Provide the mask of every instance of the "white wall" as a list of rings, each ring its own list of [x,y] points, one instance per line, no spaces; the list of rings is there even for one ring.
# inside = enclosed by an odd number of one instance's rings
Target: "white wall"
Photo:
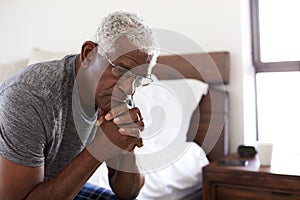
[[[236,147],[240,144],[244,143],[244,108],[246,107],[251,111],[253,107],[253,101],[250,99],[250,107],[244,104],[244,92],[243,87],[248,87],[253,88],[253,73],[249,59],[250,54],[248,32],[243,20],[248,20],[246,15],[248,4],[242,3],[248,1],[232,0],[154,0],[151,1],[147,0],[113,0],[109,1],[89,0],[82,1],[60,0],[42,1],[44,0],[0,0],[0,25],[1,29],[0,46],[0,52],[1,58],[0,63],[28,57],[33,47],[38,47],[46,50],[57,51],[71,51],[79,52],[81,45],[85,39],[92,38],[98,24],[99,19],[111,11],[118,10],[132,10],[141,13],[150,23],[153,27],[167,29],[183,34],[193,40],[202,47],[208,51],[216,51],[225,50],[230,52],[231,71],[230,74],[230,85],[228,89],[230,93],[230,134],[231,152],[236,151]],[[256,130],[252,122],[247,125],[249,134],[256,134],[251,129]],[[253,113],[249,112],[246,116],[253,121]],[[248,77],[246,84],[244,77]],[[246,46],[245,50],[242,46]],[[253,95],[250,94],[252,100]]]

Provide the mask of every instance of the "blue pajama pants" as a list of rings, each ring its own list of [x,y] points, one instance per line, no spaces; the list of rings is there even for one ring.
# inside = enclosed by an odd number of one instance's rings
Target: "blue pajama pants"
[[[74,199],[75,200],[118,200],[118,199],[114,193],[110,190],[88,183],[86,183]]]

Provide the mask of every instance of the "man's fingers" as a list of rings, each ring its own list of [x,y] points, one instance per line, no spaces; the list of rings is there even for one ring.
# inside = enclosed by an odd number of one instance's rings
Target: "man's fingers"
[[[142,117],[139,109],[137,108],[133,108],[129,110],[129,112],[123,114],[118,116],[115,118],[114,119],[114,123],[117,124],[124,124],[136,122],[144,120],[143,119],[143,117]]]
[[[101,107],[99,107],[97,108],[98,116],[104,116],[105,114],[105,113]]]
[[[143,142],[142,138],[132,137],[129,136],[128,138],[128,142],[134,145],[132,149],[127,151],[132,151],[133,150],[135,146],[139,147],[139,148],[143,146]]]
[[[98,117],[96,122],[96,126],[100,126],[104,121],[104,114],[105,114],[103,110],[102,110],[99,106],[97,110],[98,113]]]
[[[116,117],[117,117],[122,114],[128,113],[128,108],[126,104],[124,103],[120,104],[119,105],[114,107],[105,115],[105,119],[109,121]]]
[[[104,121],[104,119],[105,121],[104,116],[99,116],[97,120],[96,121],[96,126],[100,126]]]
[[[123,127],[119,129],[119,131],[122,135],[134,137],[139,138],[140,136],[140,129],[136,128],[125,128]]]
[[[134,123],[123,124],[117,127],[124,128],[137,128],[141,131],[145,130],[144,129],[144,122],[143,121],[139,121]]]

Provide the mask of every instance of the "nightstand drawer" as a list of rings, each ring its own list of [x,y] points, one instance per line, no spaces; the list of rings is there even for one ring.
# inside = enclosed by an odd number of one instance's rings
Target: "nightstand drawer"
[[[272,163],[272,166],[262,167],[261,168],[258,156],[247,158],[241,158],[238,154],[234,154],[221,159],[219,160],[234,160],[247,159],[249,165],[245,166],[220,166],[218,160],[212,162],[203,168],[203,185],[202,189],[203,193],[203,200],[300,200],[300,170],[291,170],[291,168],[295,168],[299,165],[293,165],[295,159],[290,159],[286,162]]]
[[[215,189],[216,199],[219,200],[242,200],[240,199],[247,200],[268,200],[266,199],[275,200],[299,200],[300,198],[300,194],[297,194],[284,191],[276,191],[268,190],[267,188],[261,189],[262,188],[247,187],[243,187],[235,185],[215,185]]]

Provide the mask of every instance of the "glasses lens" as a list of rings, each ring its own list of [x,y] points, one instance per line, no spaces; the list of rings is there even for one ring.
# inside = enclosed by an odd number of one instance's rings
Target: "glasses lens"
[[[122,68],[118,66],[114,66],[112,69],[112,73],[117,77],[120,77],[126,75],[124,76],[129,76],[126,74],[128,74],[128,70]],[[123,77],[125,78],[127,77]]]
[[[149,77],[136,76],[135,82],[135,86],[137,87],[146,86],[153,82],[153,80]]]

